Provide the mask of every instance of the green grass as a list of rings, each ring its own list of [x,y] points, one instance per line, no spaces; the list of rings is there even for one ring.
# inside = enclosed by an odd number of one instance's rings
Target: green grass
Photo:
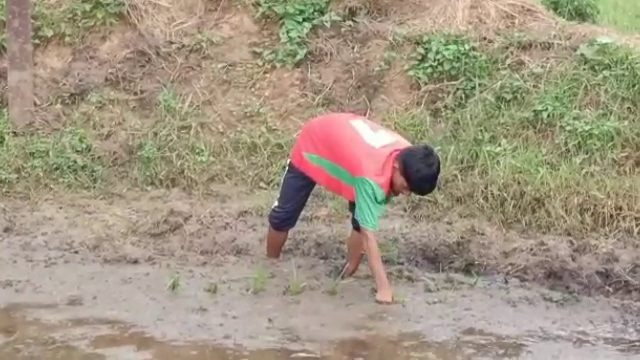
[[[297,0],[293,1],[271,0],[255,0],[255,5],[257,9],[257,16],[266,19],[275,19],[279,25],[279,45],[274,49],[256,49],[261,53],[265,60],[278,66],[287,66],[292,67],[297,65],[307,57],[309,51],[308,44],[308,37],[314,29],[321,25],[328,26],[331,22],[340,20],[338,16],[328,11],[330,0]]]
[[[69,43],[81,40],[89,29],[100,26],[109,26],[115,24],[124,15],[126,8],[126,0],[72,0],[62,3],[44,0],[32,0],[33,38],[35,45],[41,45],[54,38],[60,39],[64,43]],[[0,28],[5,29],[6,1],[0,1]],[[6,36],[3,32],[0,36],[0,55],[6,50]]]
[[[19,184],[23,190],[31,192],[56,187],[70,189],[92,190],[100,186],[105,179],[107,165],[101,158],[92,140],[84,128],[72,124],[52,134],[44,133],[33,133],[26,136],[14,136],[11,132],[6,109],[0,109],[0,189],[7,190],[13,186]]]
[[[247,293],[250,294],[256,295],[265,291],[268,284],[269,274],[267,271],[262,268],[256,268],[250,278],[250,282],[248,286]]]
[[[614,44],[594,42],[584,45],[578,53],[550,67],[542,63],[532,68],[514,66],[508,55],[520,47],[537,45],[523,40],[505,39],[491,49],[476,43],[470,38],[445,34],[431,34],[414,39],[414,52],[407,55],[407,74],[415,79],[416,84],[454,84],[439,87],[438,100],[428,108],[379,114],[379,118],[415,142],[428,142],[437,146],[444,162],[441,189],[425,201],[413,200],[404,205],[415,215],[459,213],[471,216],[480,215],[507,225],[518,225],[544,232],[582,234],[595,231],[635,233],[638,222],[640,143],[640,61],[634,52]],[[276,188],[294,135],[278,129],[269,116],[221,138],[212,136],[198,106],[167,88],[157,96],[153,127],[129,131],[128,148],[134,149],[129,160],[116,165],[94,143],[100,139],[83,113],[77,114],[75,123],[51,134],[34,134],[19,138],[10,133],[5,111],[0,118],[0,189],[6,194],[18,191],[63,188],[89,190],[127,182],[141,187],[180,188],[204,191],[211,182],[231,182],[248,186]]]
[[[307,284],[301,280],[298,274],[296,265],[294,260],[292,258],[292,275],[289,282],[285,287],[284,293],[293,296],[299,296],[306,290]]]
[[[600,21],[603,25],[611,27],[627,33],[640,34],[640,2],[623,0],[599,0],[601,12]]]
[[[500,50],[489,55],[492,75],[487,79],[486,68],[477,66],[478,58],[473,49],[463,46],[457,40],[448,42],[447,51],[459,54],[446,57],[442,64],[433,62],[433,57],[423,61],[434,65],[426,70],[432,79],[440,78],[452,68],[461,68],[453,79],[459,84],[473,83],[476,95],[462,107],[458,98],[450,96],[443,105],[444,122],[423,113],[405,114],[393,120],[394,125],[415,141],[425,140],[437,144],[445,160],[445,188],[438,195],[438,205],[455,210],[457,203],[472,206],[492,219],[546,231],[555,230],[572,233],[615,229],[635,233],[640,197],[632,192],[639,184],[637,159],[640,149],[640,125],[636,114],[640,105],[640,62],[637,55],[628,49],[613,44],[594,42],[584,45],[576,55],[555,67],[519,68],[508,65]],[[431,53],[434,42],[428,38],[420,41],[417,48],[424,53]],[[446,131],[437,135],[431,131],[444,123]],[[453,58],[461,58],[456,65],[445,63]],[[460,88],[449,89],[451,95],[459,94]],[[521,44],[504,43],[508,48]]]
[[[572,21],[594,23],[615,29],[623,33],[632,34],[640,34],[640,3],[635,1],[619,0],[539,0],[542,4],[562,18]]]
[[[166,287],[167,290],[173,293],[177,292],[180,289],[181,285],[181,279],[179,274],[175,273],[170,279]]]

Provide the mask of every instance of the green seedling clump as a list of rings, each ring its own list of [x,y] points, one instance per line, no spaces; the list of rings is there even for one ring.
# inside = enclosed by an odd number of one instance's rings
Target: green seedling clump
[[[485,83],[490,71],[490,63],[488,58],[471,39],[463,35],[444,33],[446,34],[429,34],[419,38],[408,65],[408,74],[422,87],[430,85],[442,85],[443,89],[450,88],[454,99],[460,101],[465,101],[474,96]]]
[[[32,0],[33,38],[35,44],[40,45],[56,38],[68,43],[82,39],[91,28],[102,26],[111,26],[121,20],[125,13],[127,4],[124,0],[71,0],[63,3],[44,0]],[[6,22],[6,1],[1,1],[0,6],[0,25],[4,30]],[[6,50],[6,35],[3,31],[0,35],[0,55]]]
[[[261,51],[266,60],[280,66],[294,67],[307,57],[309,51],[308,38],[314,28],[321,25],[327,26],[333,21],[338,20],[335,15],[328,12],[329,0],[257,0],[258,17],[272,18],[279,22],[279,46],[275,49]]]
[[[559,16],[570,21],[585,22],[596,23],[600,14],[599,4],[597,0],[543,0],[543,4],[548,8]]]

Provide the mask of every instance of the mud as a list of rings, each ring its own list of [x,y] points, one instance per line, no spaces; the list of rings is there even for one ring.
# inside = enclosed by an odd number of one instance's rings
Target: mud
[[[365,263],[354,277],[336,285],[332,277],[344,260],[343,238],[348,234],[348,214],[341,204],[316,194],[288,243],[281,262],[266,261],[263,256],[264,214],[271,200],[267,194],[241,195],[222,188],[216,203],[174,192],[125,195],[104,200],[81,197],[46,199],[28,204],[8,200],[1,208],[0,260],[0,354],[3,359],[284,359],[296,358],[355,359],[640,359],[638,308],[633,302],[559,292],[501,275],[466,276],[429,263],[439,254],[424,255],[400,240],[406,226],[423,235],[424,243],[456,235],[455,228],[422,227],[391,213],[385,224],[383,249],[398,303],[389,307],[373,303],[372,281]]]
[[[288,274],[280,266],[273,269],[277,274],[263,294],[248,295],[241,277],[229,281],[214,294],[203,291],[209,280],[221,272],[201,267],[184,269],[183,286],[175,294],[166,290],[166,279],[172,276],[171,270],[150,266],[79,265],[70,258],[68,263],[48,267],[16,261],[10,270],[15,280],[7,282],[1,292],[3,302],[15,302],[0,310],[0,353],[3,359],[271,359],[309,358],[324,359],[606,359],[630,359],[640,355],[636,332],[620,324],[621,316],[611,305],[595,300],[585,300],[563,307],[551,304],[535,289],[528,290],[515,286],[507,290],[488,283],[477,288],[447,291],[427,297],[404,283],[397,290],[407,295],[403,305],[381,307],[371,304],[367,281],[358,280],[342,285],[339,296],[332,297],[317,289],[309,290],[298,297],[285,296],[281,292]],[[223,270],[242,274],[239,268],[231,267]],[[305,271],[300,275],[312,277],[312,273]]]

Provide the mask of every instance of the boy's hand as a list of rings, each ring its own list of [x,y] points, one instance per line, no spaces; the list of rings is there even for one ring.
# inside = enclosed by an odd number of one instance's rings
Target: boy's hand
[[[375,298],[377,303],[384,304],[389,304],[393,303],[393,296],[390,284],[389,283],[383,263],[378,245],[372,233],[364,228],[361,231],[364,238],[365,251],[367,252],[370,268],[375,281],[377,290]]]

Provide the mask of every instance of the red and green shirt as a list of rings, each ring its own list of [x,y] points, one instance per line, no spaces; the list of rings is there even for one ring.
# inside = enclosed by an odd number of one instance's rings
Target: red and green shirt
[[[389,198],[394,162],[399,151],[412,144],[398,134],[361,116],[347,113],[331,113],[314,118],[307,122],[303,127],[292,150],[291,163],[321,186],[334,193],[355,203],[355,217],[363,228],[377,230],[380,217],[383,213]]]

